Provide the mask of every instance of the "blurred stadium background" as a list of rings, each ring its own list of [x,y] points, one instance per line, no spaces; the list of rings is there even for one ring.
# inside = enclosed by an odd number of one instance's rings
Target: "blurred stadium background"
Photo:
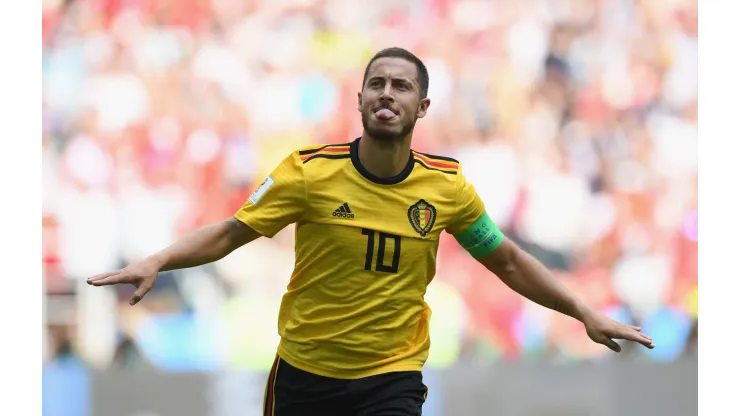
[[[589,341],[579,324],[524,301],[476,264],[447,236],[440,244],[438,274],[427,295],[434,312],[432,353],[424,376],[431,389],[424,415],[693,415],[697,404],[697,1],[658,0],[43,0],[43,115],[44,415],[69,416],[259,415],[264,381],[277,345],[276,311],[292,267],[292,229],[256,242],[211,266],[162,275],[154,291],[134,309],[125,303],[133,290],[88,288],[83,279],[157,251],[190,229],[230,216],[284,155],[299,145],[348,142],[362,133],[355,100],[367,59],[384,46],[404,46],[421,56],[430,70],[431,113],[416,126],[415,149],[457,158],[485,201],[493,219],[512,238],[539,258],[574,290],[621,321],[640,324],[658,345],[653,352],[629,346],[619,356]]]

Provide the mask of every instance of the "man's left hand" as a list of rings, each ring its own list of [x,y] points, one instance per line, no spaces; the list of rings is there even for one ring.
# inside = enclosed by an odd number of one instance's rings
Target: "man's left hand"
[[[636,342],[650,349],[654,348],[652,338],[642,332],[640,327],[633,326],[620,323],[604,315],[594,311],[589,313],[583,320],[584,325],[588,335],[594,342],[602,344],[617,352],[621,352],[621,346],[613,340],[620,339]]]

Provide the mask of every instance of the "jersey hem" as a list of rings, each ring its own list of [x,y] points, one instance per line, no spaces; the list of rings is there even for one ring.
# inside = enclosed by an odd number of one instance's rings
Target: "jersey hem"
[[[333,371],[320,368],[313,366],[295,358],[285,351],[281,344],[278,348],[278,356],[292,366],[300,370],[316,375],[336,379],[358,379],[377,375],[387,373],[405,371],[421,371],[424,365],[412,364],[394,363],[381,366],[370,370],[358,371]]]

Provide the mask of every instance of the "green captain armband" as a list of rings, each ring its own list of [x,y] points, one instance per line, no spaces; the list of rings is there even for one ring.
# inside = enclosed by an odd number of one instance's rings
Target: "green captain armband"
[[[454,236],[460,245],[475,258],[479,258],[487,255],[494,251],[503,242],[504,236],[491,219],[486,212],[464,232]]]

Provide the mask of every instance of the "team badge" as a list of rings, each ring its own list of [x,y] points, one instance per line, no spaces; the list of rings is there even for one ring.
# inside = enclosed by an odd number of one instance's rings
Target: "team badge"
[[[423,199],[421,199],[416,203],[408,208],[408,218],[411,225],[422,237],[429,233],[433,227],[437,215],[435,207],[427,202]]]

